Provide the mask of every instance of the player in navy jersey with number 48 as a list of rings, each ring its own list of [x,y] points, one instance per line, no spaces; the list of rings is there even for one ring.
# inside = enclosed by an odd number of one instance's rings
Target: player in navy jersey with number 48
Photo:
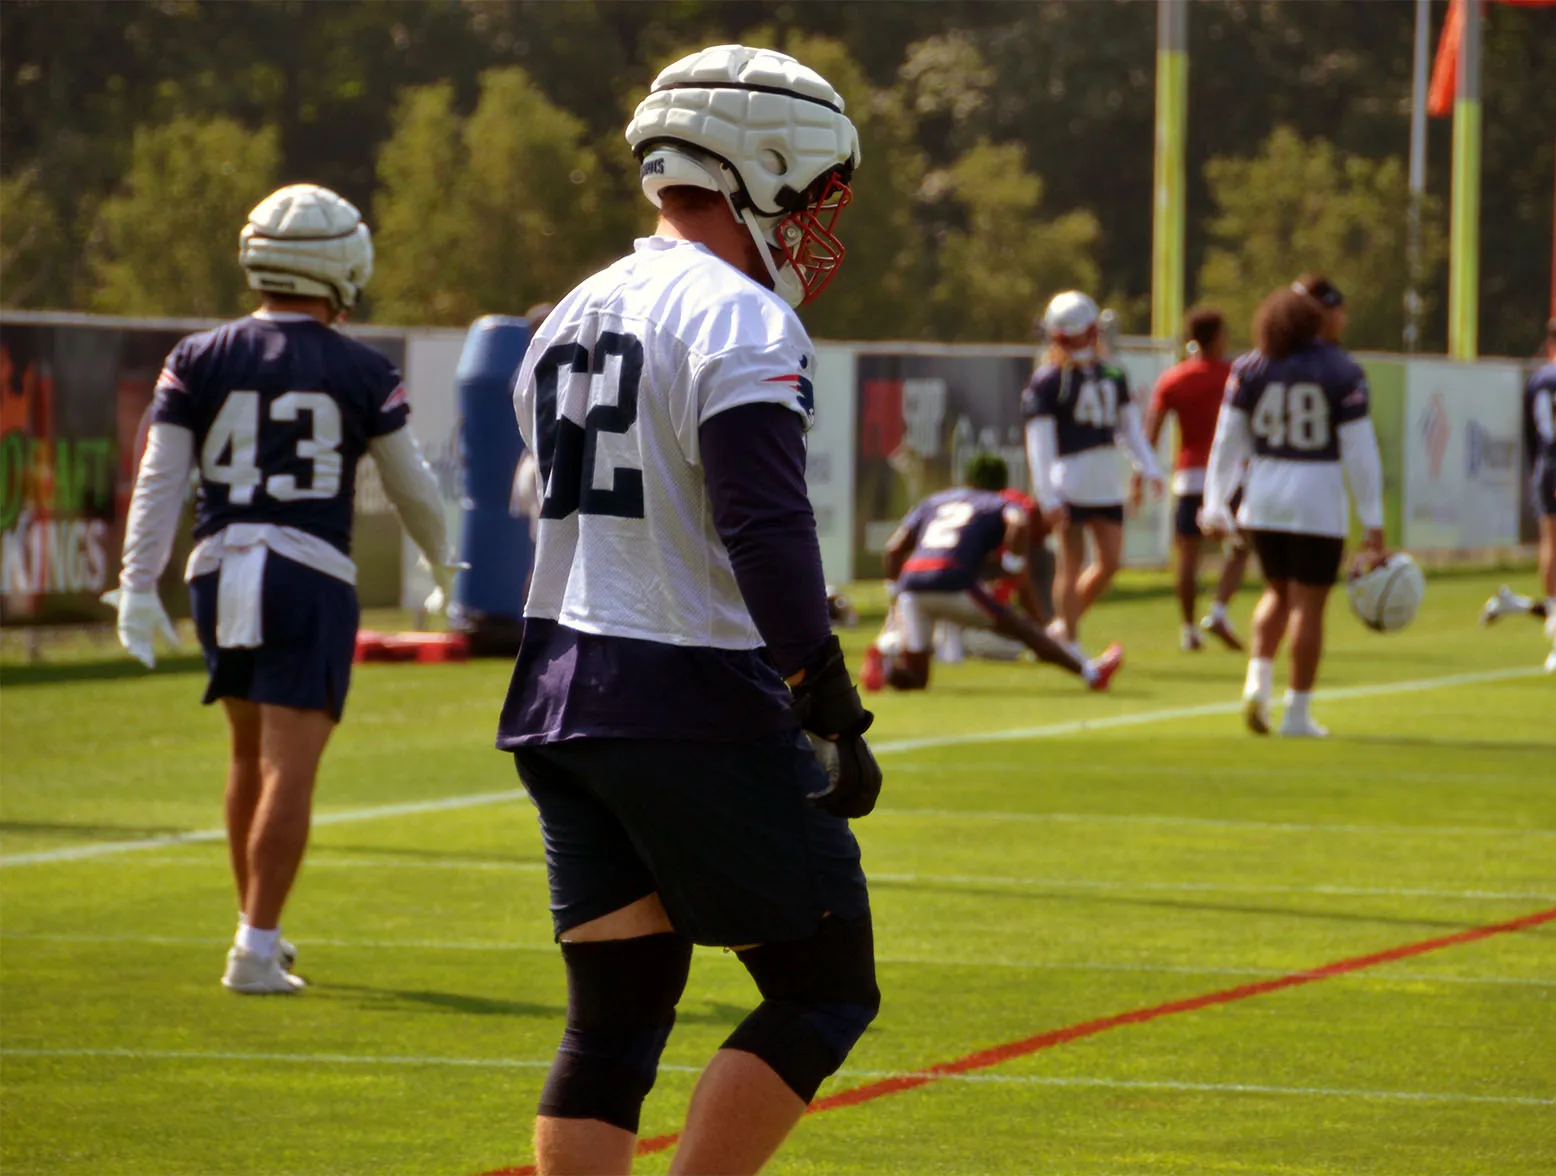
[[[1347,481],[1365,532],[1363,558],[1375,564],[1385,560],[1381,464],[1371,419],[1365,372],[1338,344],[1346,321],[1345,301],[1334,284],[1319,275],[1304,275],[1296,284],[1272,292],[1259,307],[1253,327],[1258,348],[1234,362],[1210,457],[1201,522],[1208,534],[1227,535],[1238,525],[1250,533],[1268,584],[1253,617],[1253,644],[1244,696],[1244,720],[1255,733],[1268,734],[1274,657],[1289,626],[1291,638],[1291,675],[1280,735],[1318,737],[1328,734],[1309,714],[1309,702],[1322,653],[1324,606],[1339,572],[1349,523]],[[1243,499],[1234,526],[1229,501],[1244,459],[1249,461]]]
[[[254,209],[240,237],[240,262],[263,307],[245,318],[181,340],[169,356],[156,386],[148,439],[131,503],[119,589],[105,598],[118,606],[118,636],[128,651],[151,668],[155,635],[176,638],[157,594],[157,582],[169,558],[191,469],[198,471],[193,550],[187,568],[194,620],[210,675],[204,702],[223,701],[232,734],[225,817],[238,895],[241,921],[222,983],[244,994],[290,994],[305,986],[291,971],[296,952],[280,935],[279,917],[305,850],[317,766],[346,702],[358,617],[350,543],[357,464],[370,453],[410,535],[426,554],[438,585],[429,607],[445,602],[453,573],[439,491],[408,427],[409,406],[400,374],[382,354],[335,331],[372,273],[372,240],[355,207],[328,189],[305,184],[279,189]]]

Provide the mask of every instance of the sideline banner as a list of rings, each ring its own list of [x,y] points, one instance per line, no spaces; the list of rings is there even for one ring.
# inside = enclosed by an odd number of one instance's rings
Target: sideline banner
[[[881,556],[887,539],[911,506],[926,495],[955,484],[968,460],[979,451],[998,452],[1010,466],[1012,487],[1030,491],[1019,396],[1031,376],[1035,360],[1030,348],[982,348],[899,345],[856,345],[856,421],[854,444],[853,578],[879,578],[882,574]],[[1147,504],[1125,523],[1125,560],[1132,564],[1162,564],[1167,558],[1169,517],[1165,500]],[[1133,398],[1148,404],[1151,387],[1168,360],[1164,351],[1126,346],[1116,357],[1129,376]],[[1120,479],[1127,477],[1128,462],[1120,455]]]
[[[1511,545],[1519,541],[1519,522],[1522,384],[1520,367],[1511,363],[1414,360],[1408,362],[1403,435],[1404,449],[1404,546],[1419,550],[1465,550]]]
[[[214,325],[206,322],[149,321],[9,312],[0,319],[0,624],[108,622],[112,614],[98,596],[117,584],[124,527],[153,389],[166,355],[183,335]],[[400,528],[370,460],[359,468],[353,554],[359,568],[359,595],[365,607],[396,604],[399,592]],[[190,543],[186,519],[162,583],[163,600],[173,615],[187,615],[187,593],[180,580]],[[401,335],[379,331],[352,332],[403,368],[406,343]]]

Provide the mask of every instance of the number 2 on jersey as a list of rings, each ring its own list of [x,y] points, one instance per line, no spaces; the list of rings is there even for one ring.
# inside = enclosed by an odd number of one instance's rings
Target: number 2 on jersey
[[[295,474],[275,474],[265,479],[257,463],[260,420],[260,393],[252,391],[233,391],[226,397],[205,438],[201,453],[201,474],[207,482],[227,486],[229,502],[235,505],[251,505],[261,482],[269,496],[279,501],[331,498],[339,492],[343,464],[339,449],[342,439],[342,424],[338,405],[331,396],[321,392],[290,391],[270,402],[269,419],[280,423],[296,422],[303,411],[309,414],[311,434],[296,441],[296,456],[312,465],[308,485],[299,488]]]
[[[643,475],[639,468],[612,467],[609,489],[594,485],[600,434],[626,434],[636,422],[644,353],[641,341],[631,334],[602,331],[592,353],[576,341],[554,345],[546,351],[535,367],[536,457],[545,494],[541,515],[542,519],[564,519],[576,513],[634,519],[645,518]],[[590,378],[591,389],[582,426],[558,411],[558,386],[564,372]],[[612,357],[620,358],[615,403],[594,402],[594,378],[603,375]]]
[[[975,509],[971,504],[963,502],[950,502],[940,506],[927,526],[920,541],[920,546],[927,549],[950,549],[957,545],[961,532],[975,515]]]

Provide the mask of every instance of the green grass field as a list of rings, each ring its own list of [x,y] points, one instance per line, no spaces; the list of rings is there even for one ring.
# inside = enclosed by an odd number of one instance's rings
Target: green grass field
[[[219,826],[225,731],[218,711],[197,707],[202,678],[187,657],[150,676],[123,660],[4,667],[0,873],[0,1167],[6,1173],[481,1173],[530,1161],[530,1116],[564,1017],[564,975],[550,936],[539,836],[508,759],[490,749],[507,666],[364,667],[323,771],[314,844],[285,921],[312,987],[296,1000],[235,998],[217,984],[236,911],[219,838],[171,839]],[[1321,744],[1248,737],[1234,713],[1245,663],[1233,654],[1179,654],[1170,600],[1148,592],[1101,608],[1086,636],[1125,640],[1130,660],[1108,696],[1090,696],[1061,674],[1026,664],[940,667],[928,696],[877,696],[874,739],[887,775],[880,810],[857,825],[874,894],[884,1011],[826,1094],[1081,1022],[1243,985],[1556,907],[1556,681],[1538,672],[1548,647],[1530,622],[1474,627],[1493,576],[1434,578],[1420,622],[1393,638],[1366,633],[1336,596],[1318,715],[1336,734]],[[1262,1173],[1508,1176],[1556,1173],[1556,922],[1245,999],[1119,1027],[967,1074],[806,1119],[768,1172],[799,1173]],[[700,950],[659,1082],[644,1109],[645,1136],[678,1130],[696,1070],[756,998],[734,957]],[[639,1171],[664,1172],[669,1152],[641,1159]]]

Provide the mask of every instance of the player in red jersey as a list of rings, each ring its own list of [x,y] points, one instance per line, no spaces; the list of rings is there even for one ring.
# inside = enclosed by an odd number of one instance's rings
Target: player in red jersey
[[[1182,617],[1182,649],[1195,652],[1202,647],[1201,629],[1217,637],[1232,650],[1243,650],[1225,609],[1242,582],[1248,556],[1248,543],[1239,535],[1232,535],[1210,613],[1195,626],[1197,576],[1203,538],[1196,519],[1202,504],[1206,470],[1231,364],[1225,357],[1227,338],[1224,316],[1217,309],[1206,307],[1192,310],[1184,322],[1188,357],[1162,375],[1153,392],[1146,427],[1150,443],[1155,448],[1169,414],[1176,416],[1180,443],[1171,482],[1176,504],[1174,524],[1175,586]],[[1131,499],[1138,505],[1143,488],[1138,474],[1131,485]]]

